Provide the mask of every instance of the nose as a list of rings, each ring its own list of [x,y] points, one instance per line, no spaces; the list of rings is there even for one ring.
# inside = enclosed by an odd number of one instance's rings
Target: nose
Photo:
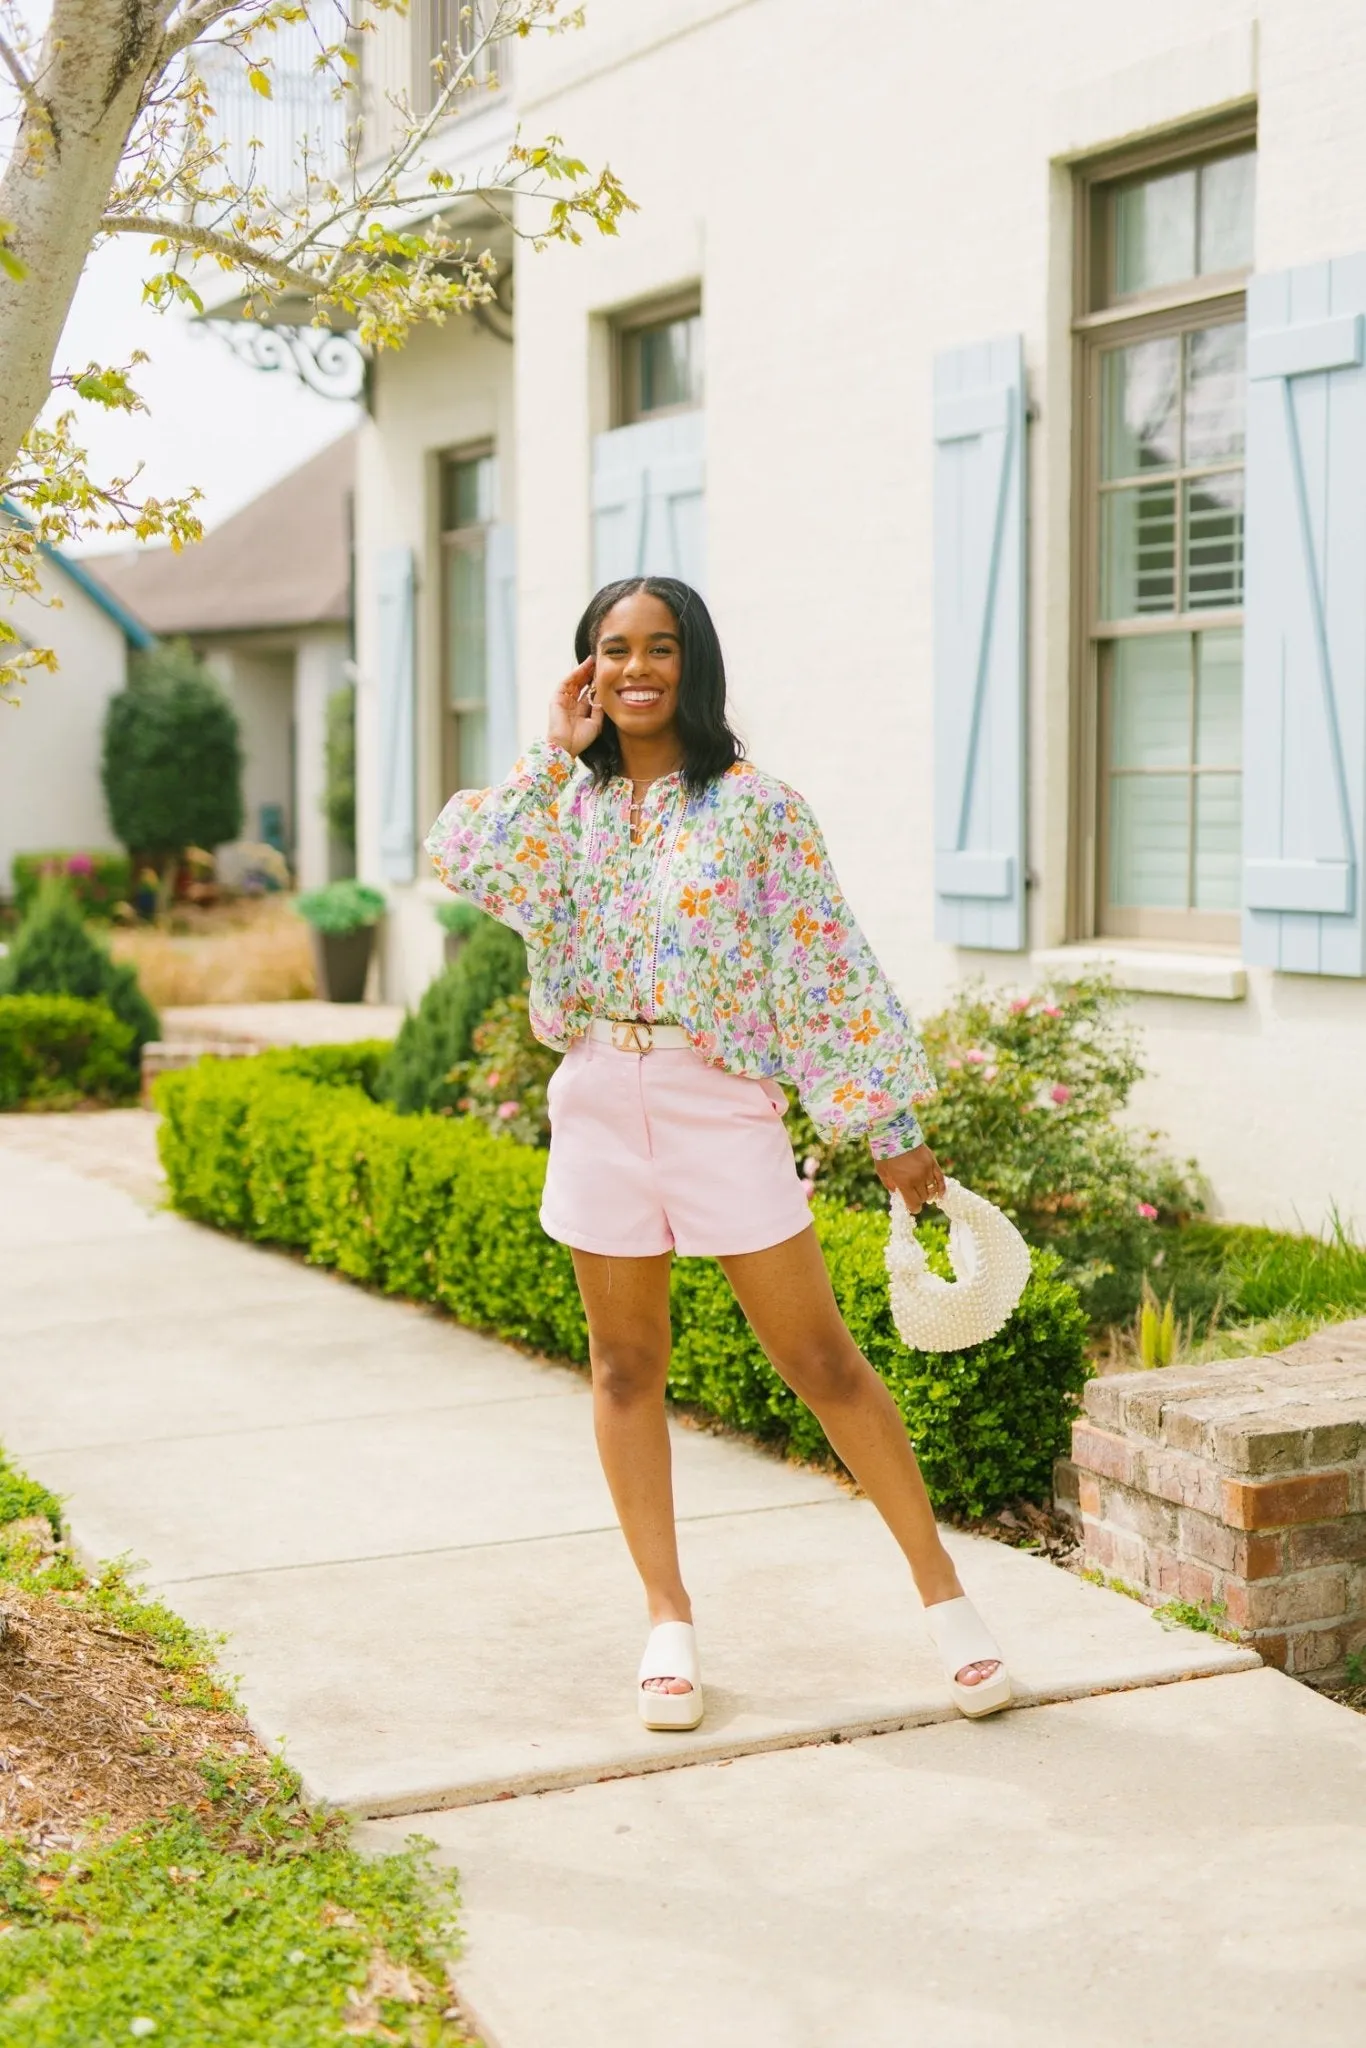
[[[628,678],[637,677],[646,673],[648,665],[639,653],[632,653],[628,657],[623,670],[624,675]]]

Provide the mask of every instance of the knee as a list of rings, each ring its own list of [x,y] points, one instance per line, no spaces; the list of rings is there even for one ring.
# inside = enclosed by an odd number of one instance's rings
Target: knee
[[[806,1405],[818,1411],[822,1408],[851,1404],[860,1399],[865,1391],[869,1368],[852,1342],[814,1341],[790,1356],[775,1362],[780,1375]]]
[[[616,1341],[605,1345],[594,1345],[592,1352],[592,1373],[595,1392],[613,1406],[624,1407],[661,1398],[668,1368],[668,1350],[648,1341]]]

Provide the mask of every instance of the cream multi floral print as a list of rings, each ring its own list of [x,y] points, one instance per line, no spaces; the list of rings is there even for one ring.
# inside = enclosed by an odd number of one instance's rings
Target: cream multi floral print
[[[678,772],[652,783],[645,795],[638,845],[630,833],[630,782],[619,776],[599,789],[568,753],[546,741],[534,743],[501,786],[453,795],[425,841],[445,884],[523,935],[532,971],[531,1022],[538,1040],[565,1049],[595,1016],[678,1022],[704,1060],[734,1074],[788,1079],[823,1136],[866,1134],[876,1157],[892,1157],[924,1142],[912,1106],[935,1087],[922,1046],[843,898],[811,810],[797,793],[747,762],[737,763],[698,796],[688,796]]]

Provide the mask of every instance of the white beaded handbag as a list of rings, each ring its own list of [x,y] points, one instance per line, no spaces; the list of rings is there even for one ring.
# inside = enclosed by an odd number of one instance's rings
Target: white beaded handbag
[[[950,1219],[948,1254],[955,1278],[952,1282],[930,1271],[910,1212],[900,1197],[893,1195],[886,1259],[892,1317],[901,1339],[910,1349],[934,1352],[955,1351],[986,1340],[1001,1330],[1020,1298],[1030,1274],[1030,1250],[1016,1227],[1001,1210],[949,1177],[937,1204]]]

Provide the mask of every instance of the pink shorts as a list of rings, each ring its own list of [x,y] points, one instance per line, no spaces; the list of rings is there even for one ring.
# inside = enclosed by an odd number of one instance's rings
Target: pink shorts
[[[691,1048],[658,1048],[640,1055],[583,1037],[573,1044],[550,1081],[548,1102],[552,1135],[540,1222],[549,1236],[574,1248],[609,1256],[647,1257],[673,1250],[684,1256],[727,1256],[763,1250],[801,1232],[811,1224],[808,1203],[782,1119],[787,1101],[777,1083],[731,1075],[707,1064]]]

